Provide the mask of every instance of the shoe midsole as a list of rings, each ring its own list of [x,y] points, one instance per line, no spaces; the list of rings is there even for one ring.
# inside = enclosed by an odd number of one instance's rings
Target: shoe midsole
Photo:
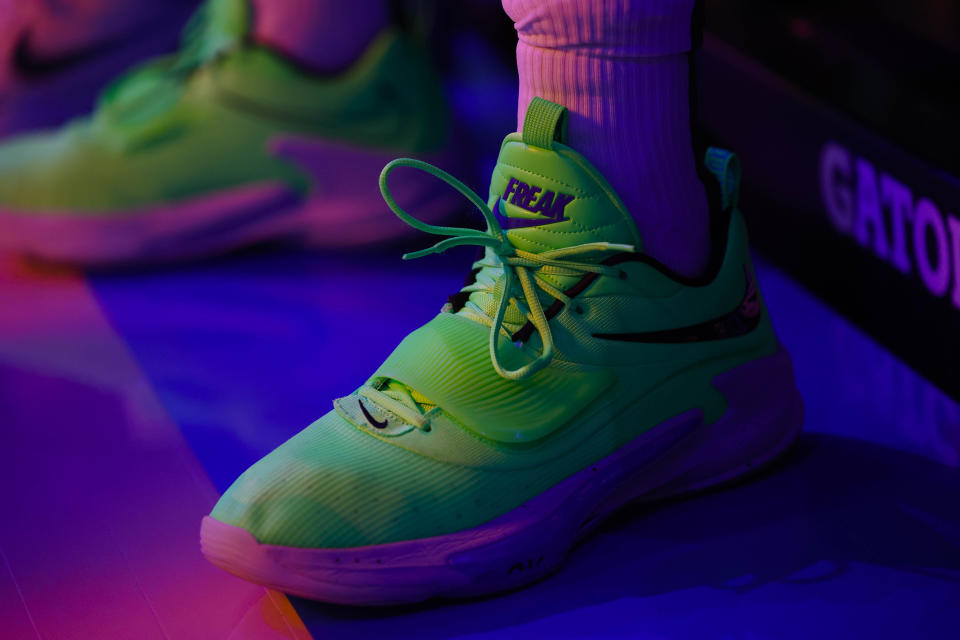
[[[713,423],[705,424],[699,409],[675,417],[511,511],[483,525],[455,533],[423,539],[344,549],[308,549],[259,544],[244,530],[207,518],[203,552],[217,565],[246,577],[298,595],[354,604],[422,599],[431,595],[469,595],[511,588],[534,580],[560,565],[572,546],[617,508],[632,502],[652,500],[698,490],[738,477],[779,455],[797,437],[802,423],[802,402],[796,390],[789,355],[781,348],[776,353],[740,366],[715,378],[714,385],[728,400],[728,411]],[[235,538],[232,549],[216,540],[222,535]]]
[[[391,151],[356,149],[348,145],[301,136],[281,136],[270,142],[271,150],[301,167],[314,184],[310,192],[302,195],[281,181],[263,181],[198,195],[178,201],[114,211],[80,212],[67,210],[29,212],[0,209],[0,248],[12,250],[43,260],[81,265],[106,265],[130,262],[175,260],[219,253],[266,241],[297,240],[320,248],[342,248],[387,241],[411,232],[409,227],[389,213],[376,186],[380,170],[396,154]],[[458,204],[440,182],[420,172],[408,172],[398,189],[404,205],[436,219],[450,215]],[[349,182],[342,177],[346,172],[354,176]]]

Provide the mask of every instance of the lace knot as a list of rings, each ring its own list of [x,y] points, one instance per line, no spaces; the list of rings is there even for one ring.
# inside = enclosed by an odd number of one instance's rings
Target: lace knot
[[[597,242],[534,253],[517,249],[511,242],[488,204],[476,193],[459,180],[441,169],[420,160],[401,158],[388,163],[381,172],[379,184],[386,204],[402,220],[411,226],[427,233],[449,237],[428,248],[404,255],[404,259],[412,259],[443,251],[453,246],[472,245],[485,247],[495,255],[503,272],[503,283],[494,317],[490,320],[489,348],[492,366],[501,377],[510,380],[522,380],[528,378],[549,365],[555,354],[555,346],[547,318],[538,294],[538,289],[566,304],[570,298],[539,277],[537,272],[546,267],[565,274],[593,273],[609,276],[611,268],[603,265],[572,261],[568,257],[596,251],[634,251],[634,246]],[[431,225],[413,217],[398,205],[388,186],[388,179],[391,172],[400,167],[415,168],[441,179],[467,198],[482,214],[487,224],[487,230]],[[504,326],[504,316],[513,295],[530,311],[524,314],[541,338],[542,352],[532,360],[516,369],[507,369],[502,366],[498,347],[501,334],[510,339],[510,335]],[[518,282],[520,291],[515,290]]]

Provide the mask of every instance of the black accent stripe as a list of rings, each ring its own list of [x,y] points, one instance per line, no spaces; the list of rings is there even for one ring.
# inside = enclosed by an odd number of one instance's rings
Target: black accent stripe
[[[600,276],[595,273],[589,273],[572,286],[563,292],[567,296],[572,298],[580,294]],[[512,342],[524,342],[529,339],[535,329],[533,323],[529,321],[511,336]],[[563,303],[559,300],[554,300],[545,312],[545,317],[549,320],[556,316],[563,308]]]
[[[756,328],[760,322],[759,297],[753,280],[745,266],[746,285],[743,299],[737,308],[722,316],[694,325],[661,331],[608,334],[593,334],[594,338],[633,342],[656,343],[682,343],[734,338],[747,334]],[[657,268],[660,263],[645,254],[633,253],[621,253],[604,260],[603,264],[611,266],[628,262],[641,262]],[[589,273],[571,287],[564,291],[565,295],[572,298],[580,294],[598,278],[599,274]],[[510,337],[513,342],[524,342],[530,338],[536,327],[529,321]],[[549,320],[556,316],[563,308],[563,302],[555,299],[545,312],[545,316]],[[684,283],[688,286],[704,286],[698,280],[695,284]],[[685,278],[675,278],[683,283]]]
[[[448,302],[452,307],[453,312],[455,313],[461,310],[468,300],[471,294],[470,292],[466,292],[461,290],[454,294],[449,295],[447,299]],[[482,269],[478,267],[471,270],[463,283],[462,288],[472,285],[475,281],[477,276]]]
[[[660,331],[633,333],[603,334],[592,334],[595,338],[608,340],[641,343],[688,343],[728,339],[743,336],[755,329],[759,323],[760,315],[749,318],[745,318],[736,312],[732,312],[715,320],[691,326]]]
[[[735,309],[719,317],[694,325],[664,330],[644,332],[612,333],[597,333],[592,336],[599,339],[640,343],[689,343],[736,338],[748,334],[758,326],[762,315],[758,293],[752,278],[746,273],[747,279],[743,300]]]
[[[602,261],[603,265],[612,266],[628,262],[639,262],[649,265],[674,280],[686,286],[704,286],[710,282],[699,278],[690,278],[674,273],[661,263],[647,254],[639,253],[618,253]],[[598,278],[600,274],[588,273],[579,281],[563,292],[567,296],[571,298],[578,296]],[[535,328],[529,321],[510,338],[514,342],[525,342],[532,334]],[[547,319],[549,320],[556,316],[563,308],[563,303],[555,299],[545,313]]]

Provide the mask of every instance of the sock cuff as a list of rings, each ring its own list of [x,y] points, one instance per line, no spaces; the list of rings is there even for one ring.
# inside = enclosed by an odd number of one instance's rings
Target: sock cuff
[[[658,57],[685,53],[692,49],[691,21],[696,0],[503,0],[504,9],[514,22],[521,45],[538,48],[568,51],[596,57],[625,58]]]

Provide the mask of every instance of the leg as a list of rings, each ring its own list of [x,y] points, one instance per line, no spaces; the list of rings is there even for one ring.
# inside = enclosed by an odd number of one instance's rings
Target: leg
[[[697,173],[691,138],[689,87],[691,28],[694,0],[503,0],[504,9],[514,21],[518,35],[517,60],[520,86],[518,118],[521,131],[523,116],[531,99],[537,95],[566,106],[569,111],[568,143],[588,158],[608,178],[637,222],[647,253],[684,275],[697,276],[708,262],[710,250],[709,210],[705,191]]]

